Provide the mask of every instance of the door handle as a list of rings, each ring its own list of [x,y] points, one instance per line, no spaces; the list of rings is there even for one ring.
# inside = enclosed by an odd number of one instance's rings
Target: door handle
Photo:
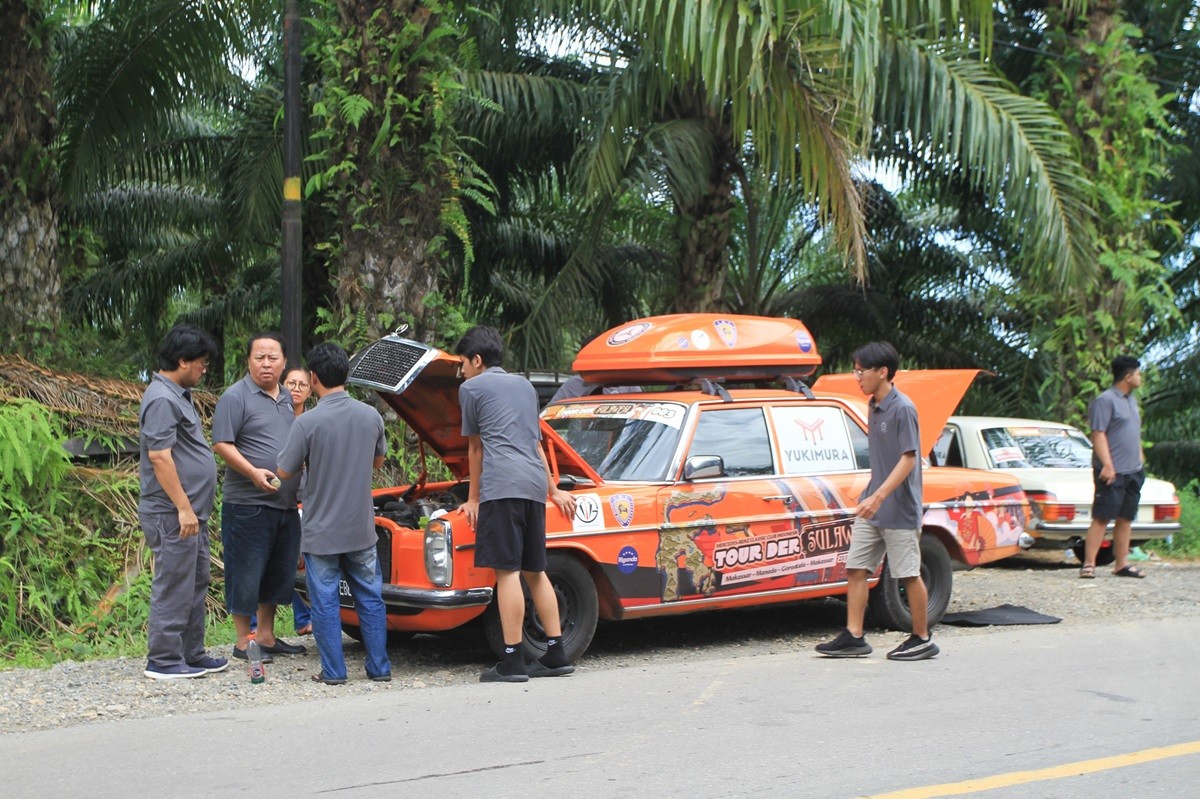
[[[788,505],[792,505],[796,504],[796,498],[792,495],[771,495],[762,497],[763,501],[779,500]]]

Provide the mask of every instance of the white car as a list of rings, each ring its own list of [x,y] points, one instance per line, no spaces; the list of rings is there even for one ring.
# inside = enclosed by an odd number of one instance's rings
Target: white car
[[[1034,516],[1028,530],[1035,538],[1037,548],[1071,548],[1082,561],[1083,541],[1090,523],[1093,496],[1092,447],[1089,437],[1078,429],[1062,423],[1018,418],[951,416],[929,456],[932,464],[1005,471],[1016,475],[1032,504]],[[1132,546],[1167,537],[1180,529],[1180,503],[1173,483],[1148,476],[1142,489],[1140,506],[1132,525]],[[1096,561],[1100,566],[1113,561],[1111,542],[1107,537]]]

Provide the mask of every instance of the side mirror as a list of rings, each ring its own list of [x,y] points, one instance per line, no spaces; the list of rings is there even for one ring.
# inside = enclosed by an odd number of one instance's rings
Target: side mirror
[[[705,455],[689,457],[685,462],[683,470],[683,478],[690,481],[697,479],[720,477],[725,475],[723,458],[719,456]]]

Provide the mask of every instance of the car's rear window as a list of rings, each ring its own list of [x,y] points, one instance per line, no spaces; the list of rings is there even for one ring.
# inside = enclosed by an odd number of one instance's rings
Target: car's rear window
[[[604,400],[584,403],[577,402],[546,407],[542,418],[606,481],[664,481],[672,457],[675,453],[686,408],[680,403],[648,402],[616,402]]]
[[[994,469],[1033,468],[1091,468],[1092,448],[1087,438],[1078,430],[1066,428],[1025,426],[1023,427],[989,428],[982,431],[984,442]]]

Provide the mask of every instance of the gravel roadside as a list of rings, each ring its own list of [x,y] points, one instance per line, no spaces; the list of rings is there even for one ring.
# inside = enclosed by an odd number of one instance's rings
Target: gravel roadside
[[[141,676],[145,660],[130,658],[83,662],[63,662],[44,670],[19,669],[0,672],[0,733],[15,733],[125,718],[159,717],[239,707],[247,703],[282,704],[372,692],[400,691],[476,682],[482,668],[494,661],[477,627],[436,636],[420,635],[391,650],[395,679],[390,683],[372,683],[363,674],[361,645],[345,639],[351,682],[342,686],[324,686],[309,679],[320,668],[311,638],[287,639],[308,645],[308,655],[276,658],[263,685],[251,685],[241,662],[235,660],[227,671],[196,680],[157,682]],[[1095,580],[1078,580],[1077,563],[1065,563],[1060,552],[1025,553],[989,567],[956,572],[951,611],[981,609],[1009,603],[1063,618],[1063,623],[1086,623],[1136,615],[1150,619],[1200,613],[1200,562],[1154,561],[1142,564],[1149,576],[1143,580],[1115,578],[1103,567]],[[653,662],[724,658],[809,650],[844,624],[844,605],[835,599],[815,601],[752,611],[727,611],[602,625],[579,670],[635,667]],[[998,628],[968,628],[940,625],[934,633],[945,653],[952,653],[956,637],[989,634]],[[904,637],[902,633],[869,632],[877,648],[889,648]],[[228,657],[228,646],[213,651]]]

